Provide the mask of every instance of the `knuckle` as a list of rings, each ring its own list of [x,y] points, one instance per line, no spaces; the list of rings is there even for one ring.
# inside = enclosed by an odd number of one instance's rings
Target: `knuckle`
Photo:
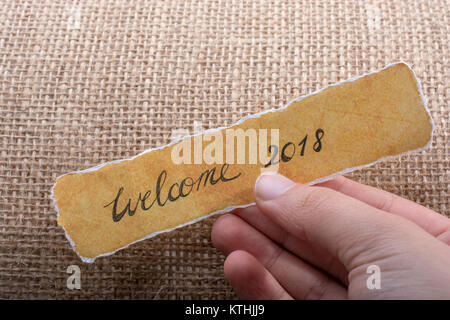
[[[312,225],[319,223],[322,218],[326,218],[326,211],[328,211],[329,202],[330,198],[335,197],[335,195],[333,191],[327,188],[319,187],[307,187],[309,188],[302,187],[290,193],[288,198],[282,199],[281,209],[284,213],[283,216],[288,217],[288,224],[292,225],[292,229],[296,231],[296,236],[302,239],[308,240],[310,236],[308,233],[308,229],[313,229]]]
[[[324,279],[318,278],[306,291],[304,295],[303,300],[320,300],[324,297],[327,290],[327,283]]]
[[[435,237],[439,240],[443,242],[448,245],[450,245],[450,223]]]
[[[264,264],[267,269],[270,270],[279,262],[280,258],[283,254],[283,252],[285,252],[281,247],[277,247],[272,255],[269,256],[267,260]]]
[[[304,211],[313,212],[326,207],[331,198],[335,196],[333,191],[326,188],[320,187],[312,187],[307,189],[303,192],[302,196],[297,198],[298,199],[296,205],[298,209],[302,209]]]
[[[211,239],[212,243],[216,248],[223,249],[228,240],[228,239],[232,239],[237,236],[238,229],[236,226],[236,222],[234,218],[231,214],[225,214],[218,219],[214,224],[211,233]]]
[[[382,197],[377,203],[375,203],[374,207],[380,210],[388,212],[391,212],[393,206],[395,201],[395,197],[393,194],[387,193],[386,197]]]

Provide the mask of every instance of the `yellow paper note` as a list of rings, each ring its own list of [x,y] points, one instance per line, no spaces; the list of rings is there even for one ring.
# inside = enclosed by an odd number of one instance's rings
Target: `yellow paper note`
[[[273,170],[301,183],[314,183],[328,179],[339,174],[370,165],[377,161],[410,151],[422,149],[430,144],[433,126],[432,120],[423,100],[419,85],[411,69],[405,63],[398,63],[389,66],[378,72],[333,85],[307,96],[296,99],[281,109],[265,112],[243,119],[231,127],[211,130],[199,135],[189,137],[163,147],[147,151],[132,158],[108,163],[89,169],[64,175],[58,178],[52,193],[58,213],[58,224],[63,227],[70,242],[83,261],[91,262],[97,257],[111,254],[133,243],[202,219],[214,213],[227,211],[235,207],[246,206],[254,202],[253,191],[255,181],[263,170]]]

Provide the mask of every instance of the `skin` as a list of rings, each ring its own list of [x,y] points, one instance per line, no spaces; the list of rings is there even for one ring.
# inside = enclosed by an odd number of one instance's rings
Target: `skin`
[[[381,190],[360,184],[342,177],[311,187],[296,183],[280,175],[261,175],[255,186],[256,205],[221,216],[214,224],[211,236],[214,246],[225,254],[224,274],[240,298],[245,299],[450,299],[450,219],[418,204]],[[368,268],[371,264],[380,267],[381,289],[368,289],[367,282],[372,273],[368,273]]]

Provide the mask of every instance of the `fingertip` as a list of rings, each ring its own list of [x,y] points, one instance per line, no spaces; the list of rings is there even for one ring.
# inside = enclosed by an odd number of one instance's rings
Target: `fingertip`
[[[247,252],[242,250],[236,250],[229,254],[224,263],[224,270],[225,276],[241,299],[292,299],[256,258]]]
[[[254,190],[255,198],[262,200],[271,200],[276,198],[280,196],[292,187],[296,185],[297,183],[291,180],[280,174],[276,173],[270,174],[263,174],[259,176],[255,183],[255,188]]]
[[[224,214],[223,216],[219,217],[213,225],[211,233],[211,241],[213,246],[225,254],[228,254],[233,246],[233,242],[238,238],[241,231],[240,218],[233,214]]]
[[[223,251],[224,241],[225,236],[224,231],[224,229],[228,222],[228,215],[230,214],[225,214],[221,216],[214,222],[214,223],[211,230],[211,241],[214,247],[216,247],[218,250]]]
[[[245,283],[252,282],[252,278],[256,274],[251,270],[255,269],[254,264],[259,262],[248,253],[242,250],[237,250],[230,253],[225,260],[224,265],[224,271],[225,277],[235,289],[239,290],[243,280]]]
[[[234,280],[242,278],[252,277],[252,273],[248,271],[253,268],[254,263],[260,263],[253,256],[245,251],[241,250],[237,250],[230,253],[225,260],[224,265],[224,272],[227,279],[231,282],[237,282]]]

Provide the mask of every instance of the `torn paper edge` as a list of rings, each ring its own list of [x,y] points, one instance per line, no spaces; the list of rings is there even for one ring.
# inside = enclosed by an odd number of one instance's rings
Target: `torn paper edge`
[[[284,110],[295,102],[298,102],[308,97],[319,93],[331,87],[337,86],[360,79],[379,72],[399,64],[403,64],[407,66],[412,73],[421,99],[422,104],[428,114],[432,128],[430,139],[424,147],[419,148],[395,155],[380,158],[370,163],[364,165],[348,168],[328,176],[320,178],[305,184],[312,185],[330,180],[338,176],[357,170],[369,167],[379,162],[400,157],[404,155],[425,150],[431,146],[435,125],[430,111],[427,106],[422,91],[421,85],[414,71],[407,62],[400,61],[386,65],[384,68],[329,85],[306,95],[296,98],[292,100],[282,107],[278,108],[274,108],[250,115],[244,117],[232,125],[213,128],[177,139],[172,141],[166,145],[148,149],[130,158],[109,161],[93,167],[78,171],[74,171],[58,176],[56,180],[66,175],[96,171],[106,165],[118,163],[125,161],[129,161],[134,159],[149,152],[167,148],[184,140],[188,139],[208,133],[216,132],[236,126],[249,119],[256,118],[268,113],[278,112]],[[163,233],[170,232],[176,229],[181,228],[208,218],[214,215],[226,213],[238,208],[245,208],[254,205],[255,202],[243,205],[228,207],[224,209],[213,212],[172,228],[151,233],[135,241],[108,253],[101,254],[93,258],[83,257],[75,250],[75,244],[68,233],[66,229],[61,225],[72,248],[82,261],[86,263],[92,263],[98,258],[111,255],[136,243],[153,237]],[[56,181],[51,190],[51,196],[54,208],[57,213],[58,219],[60,215],[54,196]]]

